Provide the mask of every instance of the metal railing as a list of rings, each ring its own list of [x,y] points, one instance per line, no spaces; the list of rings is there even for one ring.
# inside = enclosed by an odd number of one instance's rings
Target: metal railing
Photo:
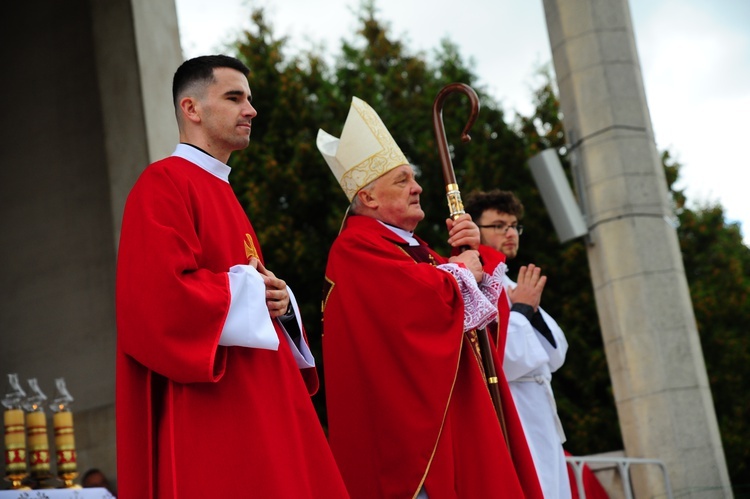
[[[578,456],[566,456],[566,461],[572,466],[580,499],[586,499],[582,475],[583,464],[599,463],[614,464],[617,466],[622,482],[626,499],[634,499],[630,478],[630,467],[634,464],[650,464],[659,466],[662,472],[665,485],[666,497],[669,499],[674,499],[670,481],[668,475],[665,464],[661,460],[646,458],[610,457]]]

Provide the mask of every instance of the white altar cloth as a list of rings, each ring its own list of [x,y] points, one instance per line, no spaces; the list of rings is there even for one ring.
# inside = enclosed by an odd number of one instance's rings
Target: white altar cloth
[[[50,489],[28,490],[10,490],[0,491],[0,499],[111,499],[114,497],[104,488],[82,488],[80,489]]]

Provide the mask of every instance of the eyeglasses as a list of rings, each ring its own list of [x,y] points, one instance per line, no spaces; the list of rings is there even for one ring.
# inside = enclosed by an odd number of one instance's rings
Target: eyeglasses
[[[496,234],[499,232],[503,234],[507,234],[508,230],[511,229],[515,230],[520,236],[523,232],[523,225],[515,225],[497,224],[495,225],[476,225],[480,228],[492,228]]]

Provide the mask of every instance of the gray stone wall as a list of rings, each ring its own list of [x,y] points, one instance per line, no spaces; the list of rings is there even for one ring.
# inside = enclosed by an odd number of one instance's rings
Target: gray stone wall
[[[49,398],[54,394],[54,378],[64,377],[75,400],[73,407],[81,472],[94,465],[115,477],[114,390],[116,331],[114,309],[114,293],[117,239],[124,198],[140,172],[152,160],[170,153],[178,138],[171,101],[171,76],[182,59],[173,0],[48,0],[16,3],[10,14],[1,16],[0,29],[8,43],[0,45],[6,66],[0,86],[4,115],[0,153],[0,357],[1,397],[6,391],[6,373],[17,372],[23,381],[35,376]]]

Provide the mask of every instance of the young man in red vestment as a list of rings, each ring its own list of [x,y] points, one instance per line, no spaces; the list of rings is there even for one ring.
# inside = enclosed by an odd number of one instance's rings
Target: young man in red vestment
[[[517,414],[503,377],[500,381],[508,440],[493,406],[479,357],[475,330],[494,320],[502,275],[485,275],[478,257],[479,230],[467,215],[447,222],[450,245],[475,248],[445,260],[412,233],[424,215],[419,202],[421,190],[409,163],[373,109],[355,96],[340,139],[319,130],[317,145],[351,203],[350,215],[330,251],[326,273],[327,288],[323,304],[324,332],[323,343],[330,444],[350,493],[354,498],[542,498],[541,492]]]
[[[226,164],[232,151],[247,147],[256,111],[252,105],[246,67],[239,60],[224,56],[205,56],[186,61],[175,73],[172,89],[181,141],[172,156],[147,166],[133,188],[125,206],[118,258],[116,297],[118,334],[116,407],[119,497],[123,499],[237,497],[339,498],[348,496],[309,397],[317,388],[318,380],[292,292],[281,279],[265,268],[256,235],[228,182],[229,168]]]

